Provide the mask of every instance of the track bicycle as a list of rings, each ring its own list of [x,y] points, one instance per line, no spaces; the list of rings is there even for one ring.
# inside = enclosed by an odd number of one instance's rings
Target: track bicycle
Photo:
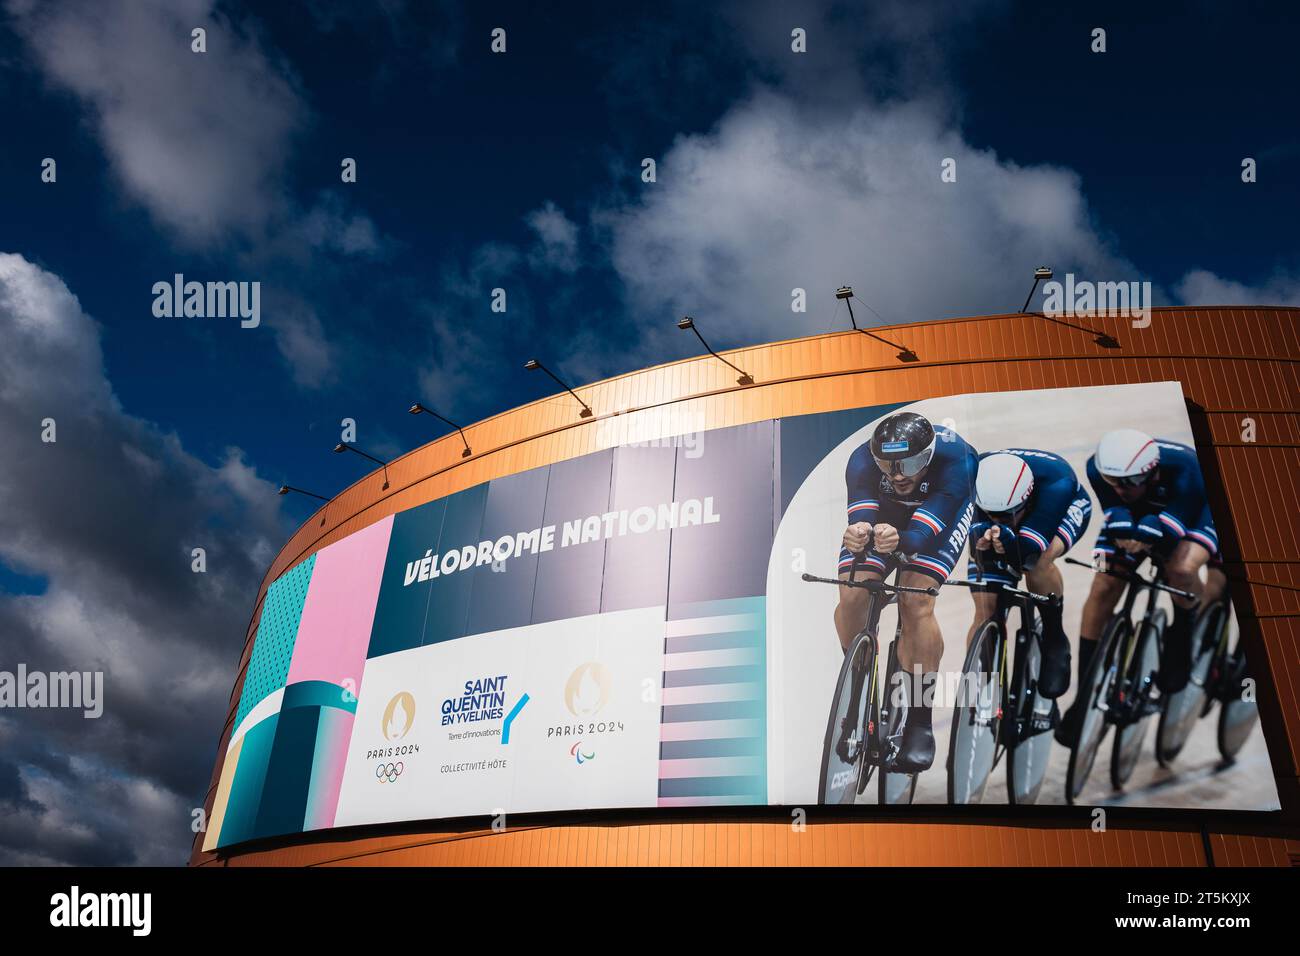
[[[994,613],[979,626],[969,643],[954,704],[948,754],[948,800],[954,804],[980,804],[995,766],[1006,755],[1008,797],[1011,804],[1031,804],[1036,801],[1045,778],[1051,752],[1052,730],[1060,719],[1055,702],[1036,693],[1042,655],[1042,622],[1037,612],[1038,605],[1061,602],[1059,595],[1043,595],[1002,584],[949,580],[947,585],[994,588],[998,600]],[[1015,632],[1014,655],[1008,645],[1011,610],[1019,610],[1019,626]]]
[[[1168,611],[1156,601],[1161,593],[1190,600],[1194,595],[1165,583],[1161,563],[1155,555],[1144,555],[1154,569],[1150,576],[1142,576],[1143,561],[1129,573],[1120,573],[1066,556],[1064,561],[1124,580],[1127,585],[1121,606],[1108,621],[1086,674],[1081,677],[1078,692],[1087,703],[1067,768],[1066,799],[1073,805],[1085,786],[1106,733],[1115,727],[1110,766],[1111,784],[1121,790],[1135,768],[1150,718],[1159,712],[1164,704],[1155,687],[1155,677],[1161,656],[1163,637],[1168,621]],[[1135,619],[1134,613],[1140,599],[1143,603],[1142,614]]]
[[[1216,735],[1219,749],[1225,762],[1232,762],[1259,720],[1255,699],[1245,693],[1246,664],[1239,633],[1233,641],[1231,603],[1225,598],[1211,602],[1198,617],[1192,631],[1192,663],[1188,685],[1165,699],[1157,729],[1156,756],[1160,766],[1169,766],[1181,752],[1197,721],[1209,714],[1216,702],[1221,704]]]
[[[901,593],[939,594],[936,587],[916,588],[897,584],[898,570],[894,575],[895,583],[876,580],[855,581],[862,555],[856,556],[847,581],[802,574],[802,581],[858,588],[870,592],[866,623],[846,651],[837,681],[825,734],[819,785],[819,801],[824,804],[852,804],[865,791],[874,773],[877,777],[878,799],[881,804],[911,804],[914,795],[917,773],[893,770],[907,716],[909,695],[905,672],[900,670],[897,653],[902,621],[896,626],[894,640],[890,643],[885,670],[885,693],[881,692],[879,677],[880,646],[878,632],[881,611]]]

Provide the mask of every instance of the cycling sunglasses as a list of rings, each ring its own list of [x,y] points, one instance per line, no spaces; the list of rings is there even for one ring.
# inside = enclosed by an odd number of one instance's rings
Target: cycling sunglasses
[[[1123,477],[1118,477],[1102,475],[1103,480],[1108,484],[1114,487],[1137,488],[1145,484],[1150,476],[1149,473],[1139,475]]]
[[[905,477],[913,477],[923,471],[930,461],[932,456],[924,452],[905,459],[884,460],[872,457],[879,469],[886,475],[890,476],[901,475]]]

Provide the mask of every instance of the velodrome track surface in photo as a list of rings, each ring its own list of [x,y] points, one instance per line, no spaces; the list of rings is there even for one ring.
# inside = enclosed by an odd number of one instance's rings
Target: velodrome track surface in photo
[[[1142,385],[1088,390],[1086,401],[1045,405],[1014,392],[978,395],[964,416],[959,405],[953,409],[958,431],[981,452],[1011,446],[1048,449],[1066,457],[1086,487],[1085,466],[1102,428],[1136,427],[1156,437],[1193,443],[1182,402],[1141,402]],[[1170,768],[1160,768],[1153,754],[1158,715],[1150,718],[1139,762],[1123,792],[1112,789],[1109,772],[1113,731],[1104,740],[1078,805],[1119,805],[1170,808],[1277,809],[1279,801],[1265,742],[1258,724],[1232,766],[1222,767],[1216,740],[1218,704],[1197,725],[1180,755]],[[935,609],[946,642],[940,671],[960,673],[964,659],[966,633],[973,615],[971,598],[965,588],[942,588]],[[1071,688],[1058,700],[1062,713],[1074,698],[1080,614],[1092,578],[1092,570],[1060,562],[1066,596],[1063,620],[1072,645]],[[936,760],[933,767],[919,776],[914,803],[947,803],[946,761],[952,709],[935,707]],[[1048,773],[1038,803],[1064,804],[1068,750],[1053,741]],[[1070,554],[1087,561],[1102,519],[1095,500],[1090,526]],[[1007,803],[1005,759],[995,768],[983,802]],[[896,618],[893,607],[882,615],[881,636],[892,640]],[[931,399],[914,406],[940,420],[944,399]],[[859,800],[876,802],[875,780]],[[964,563],[956,570],[956,578],[966,578]],[[834,678],[827,684],[827,707]]]

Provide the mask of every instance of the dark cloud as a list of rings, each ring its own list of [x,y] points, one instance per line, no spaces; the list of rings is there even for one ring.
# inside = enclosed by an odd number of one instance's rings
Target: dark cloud
[[[66,709],[2,711],[3,753],[18,770],[20,787],[5,787],[21,804],[0,838],[14,852],[44,852],[54,859],[85,861],[101,852],[123,863],[134,847],[137,862],[181,862],[189,845],[189,810],[202,802],[247,622],[251,597],[286,532],[274,486],[261,478],[234,447],[213,465],[188,454],[178,437],[124,411],[105,378],[97,327],[59,279],[15,254],[0,254],[0,441],[11,452],[0,487],[0,561],[20,572],[43,576],[48,585],[41,595],[0,595],[0,632],[5,634],[2,669],[103,671],[105,713],[97,720]],[[206,549],[207,573],[191,571],[193,548]],[[41,442],[42,421],[55,421],[57,442]],[[44,849],[15,842],[30,834]]]

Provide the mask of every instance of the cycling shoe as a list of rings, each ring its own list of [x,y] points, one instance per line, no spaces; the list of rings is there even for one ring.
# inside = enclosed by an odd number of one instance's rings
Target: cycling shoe
[[[905,726],[899,751],[890,770],[894,772],[913,773],[923,771],[931,767],[935,758],[935,741],[932,728],[918,724],[909,724]]]
[[[1062,637],[1059,641],[1044,641],[1037,685],[1037,692],[1044,698],[1055,699],[1067,690],[1070,682],[1071,662],[1071,654],[1068,642]]]
[[[1086,708],[1081,700],[1077,698],[1066,711],[1055,731],[1055,738],[1058,743],[1071,749],[1076,746]]]

